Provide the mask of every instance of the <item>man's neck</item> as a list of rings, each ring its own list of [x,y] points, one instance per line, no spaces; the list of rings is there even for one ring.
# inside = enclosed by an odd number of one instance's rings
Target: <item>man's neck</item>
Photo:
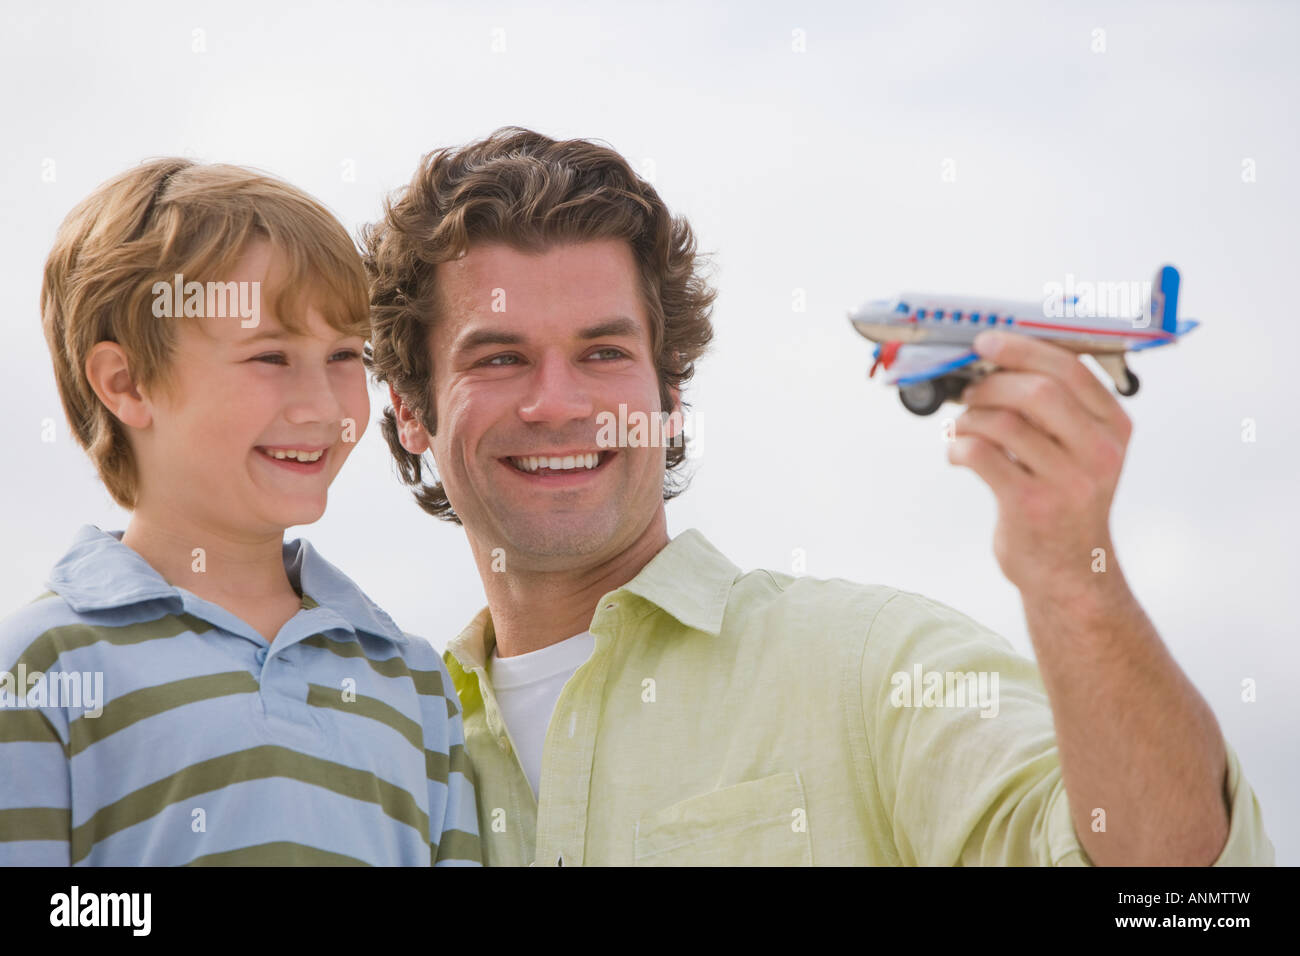
[[[172,586],[183,588],[206,600],[224,607],[279,598],[294,592],[283,562],[283,535],[255,535],[204,528],[180,514],[158,514],[156,509],[136,508],[121,541],[142,557]]]
[[[607,557],[595,563],[561,571],[530,571],[502,574],[491,571],[491,556],[485,561],[477,555],[495,633],[498,656],[509,657],[541,649],[582,633],[589,628],[601,596],[630,582],[668,542],[665,512],[661,507],[656,516],[637,539],[613,557]]]

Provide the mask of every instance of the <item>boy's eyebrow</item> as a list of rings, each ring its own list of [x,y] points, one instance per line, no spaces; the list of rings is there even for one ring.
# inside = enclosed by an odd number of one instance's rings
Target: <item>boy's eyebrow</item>
[[[264,340],[281,340],[293,337],[289,331],[281,327],[263,327],[262,329],[240,340],[243,343],[249,343]]]
[[[497,345],[517,345],[525,342],[525,337],[516,332],[485,328],[471,331],[455,344],[454,351],[459,352],[471,351],[482,346]],[[595,325],[577,331],[577,338],[585,340],[625,336],[635,338],[639,336],[640,330],[639,324],[629,317],[619,315],[610,317]]]
[[[281,341],[301,337],[302,333],[295,333],[281,327],[264,327],[256,332],[238,340],[238,344],[243,345],[259,342],[264,340]],[[340,332],[338,338],[364,338],[364,336]]]

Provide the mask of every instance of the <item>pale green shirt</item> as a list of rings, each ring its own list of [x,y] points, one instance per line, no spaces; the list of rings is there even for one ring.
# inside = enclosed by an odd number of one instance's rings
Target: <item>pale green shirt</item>
[[[568,680],[558,698],[545,738],[539,799],[521,769],[484,668],[496,640],[487,608],[449,645],[445,659],[461,700],[466,748],[476,774],[483,861],[491,865],[1089,865],[1071,820],[1048,699],[1034,663],[1016,654],[1005,639],[947,606],[898,589],[738,569],[693,529],[674,538],[631,582],[601,598],[591,625],[596,650]],[[1274,850],[1264,831],[1259,803],[1228,746],[1229,839],[1215,865],[1273,864]]]

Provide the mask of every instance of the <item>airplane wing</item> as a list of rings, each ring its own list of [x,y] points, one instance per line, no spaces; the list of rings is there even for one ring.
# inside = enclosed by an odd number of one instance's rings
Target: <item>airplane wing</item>
[[[891,352],[887,346],[878,347],[876,355],[877,363],[883,365],[886,371],[885,383],[892,385],[907,385],[929,380],[978,361],[980,357],[966,345],[900,345]]]

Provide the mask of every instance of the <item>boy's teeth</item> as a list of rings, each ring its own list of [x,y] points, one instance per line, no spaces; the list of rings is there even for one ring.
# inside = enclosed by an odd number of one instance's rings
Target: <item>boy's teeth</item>
[[[510,459],[519,469],[531,472],[544,468],[555,471],[568,470],[591,469],[596,467],[600,461],[600,453],[587,453],[578,455],[542,457],[534,456],[514,457]]]
[[[282,460],[286,458],[308,463],[317,461],[323,455],[323,450],[311,452],[300,450],[269,450],[268,448],[267,453],[272,457]]]

